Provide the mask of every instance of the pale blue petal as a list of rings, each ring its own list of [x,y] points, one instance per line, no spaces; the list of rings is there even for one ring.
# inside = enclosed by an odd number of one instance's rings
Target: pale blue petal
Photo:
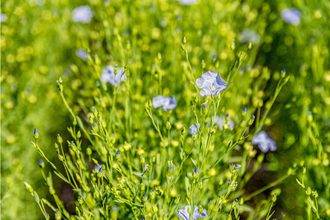
[[[164,105],[164,103],[166,99],[166,97],[162,96],[157,96],[153,98],[152,101],[152,105],[154,108],[158,108]]]
[[[301,13],[298,10],[294,8],[287,8],[282,11],[281,16],[284,21],[288,23],[296,26],[300,24]]]
[[[72,21],[82,23],[89,23],[93,16],[93,12],[91,10],[89,6],[80,6],[76,8],[75,8],[72,13]]]

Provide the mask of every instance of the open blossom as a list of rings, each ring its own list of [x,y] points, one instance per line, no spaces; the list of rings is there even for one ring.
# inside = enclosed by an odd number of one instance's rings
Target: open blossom
[[[91,10],[89,6],[79,6],[74,9],[72,13],[72,21],[75,22],[83,23],[85,24],[90,22],[93,16],[93,12]]]
[[[275,151],[276,149],[276,145],[275,141],[270,138],[265,131],[260,131],[262,132],[257,133],[253,139],[252,142],[252,144],[257,145],[262,152],[265,153],[269,151]]]
[[[239,38],[241,42],[246,43],[250,43],[259,44],[260,42],[260,35],[254,31],[250,29],[244,29],[240,34]]]
[[[189,132],[192,136],[193,135],[197,134],[199,127],[200,129],[200,124],[199,123],[196,123],[192,124],[189,128]]]
[[[284,21],[288,23],[296,26],[300,24],[301,13],[298,10],[294,8],[287,8],[282,11],[281,16]]]
[[[109,83],[114,86],[118,86],[121,82],[125,81],[126,77],[124,73],[124,69],[122,68],[116,68],[117,72],[118,73],[115,73],[115,69],[114,67],[110,65],[103,69],[101,77],[101,81],[105,83]]]
[[[205,96],[218,95],[220,91],[224,90],[226,88],[227,84],[216,72],[212,71],[207,71],[209,72],[205,72],[201,77],[196,80],[196,85],[201,89],[200,94],[201,96]]]
[[[206,210],[203,210],[202,213],[199,213],[199,211],[197,207],[194,208],[194,211],[193,216],[191,219],[189,214],[190,210],[189,211],[190,207],[191,206],[185,206],[184,209],[179,210],[178,212],[178,216],[180,219],[189,220],[197,220],[199,218],[203,218],[207,217],[207,215]]]
[[[176,102],[175,97],[159,96],[155,96],[157,97],[153,97],[152,101],[152,105],[154,108],[158,108],[162,107],[164,111],[166,111],[174,109],[176,106]]]

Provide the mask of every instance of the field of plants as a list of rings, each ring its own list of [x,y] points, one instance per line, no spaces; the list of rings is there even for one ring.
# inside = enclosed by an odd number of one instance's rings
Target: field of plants
[[[330,0],[132,0],[6,0],[1,2],[1,78],[1,219],[69,219],[136,219],[140,220],[167,219],[195,220],[200,219],[249,219],[292,219],[299,220],[330,219]]]

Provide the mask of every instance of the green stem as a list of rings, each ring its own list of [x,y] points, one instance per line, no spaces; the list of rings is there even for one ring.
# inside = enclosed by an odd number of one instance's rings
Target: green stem
[[[286,175],[279,179],[273,182],[266,186],[265,186],[251,194],[244,198],[246,199],[243,200],[247,201],[251,199],[261,193],[268,189],[273,187],[279,184],[291,175],[292,174],[286,174]]]

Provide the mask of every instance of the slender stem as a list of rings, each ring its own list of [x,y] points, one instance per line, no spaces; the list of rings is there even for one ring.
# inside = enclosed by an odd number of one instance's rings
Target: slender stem
[[[247,201],[251,199],[261,193],[268,189],[273,187],[279,184],[284,180],[290,176],[292,174],[286,174],[286,175],[279,179],[260,189],[254,192],[246,197],[245,196],[245,201]]]
[[[73,111],[67,102],[65,97],[62,90],[61,92],[60,90],[60,95],[64,104],[65,105],[67,109],[70,113],[72,116],[75,121],[76,119],[76,117],[74,113],[73,112]]]
[[[151,111],[147,109],[146,111],[151,120],[154,127],[158,133],[162,141],[163,141],[163,137],[159,128],[159,127],[158,123],[157,125],[153,117],[152,116],[151,112],[149,112]]]

